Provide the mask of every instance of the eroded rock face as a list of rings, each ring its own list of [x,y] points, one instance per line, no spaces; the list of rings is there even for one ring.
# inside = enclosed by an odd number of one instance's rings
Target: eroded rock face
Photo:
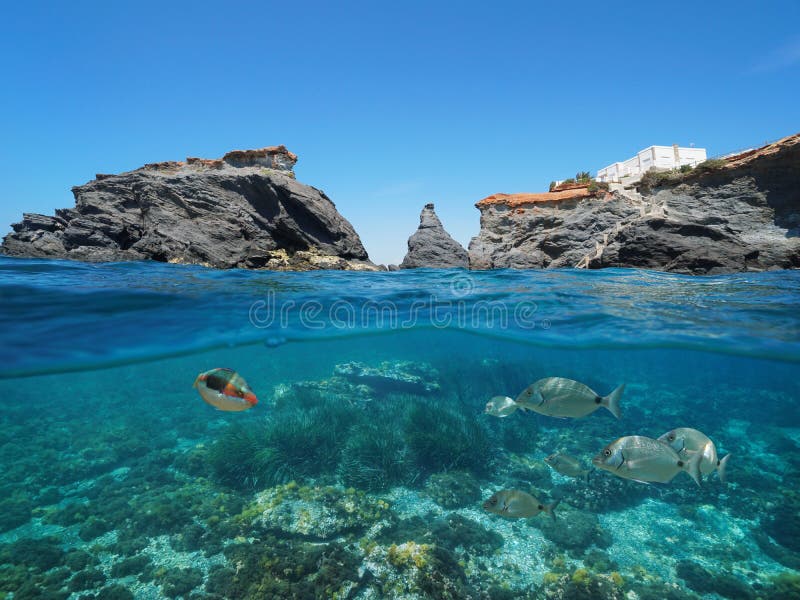
[[[435,212],[433,203],[425,204],[420,216],[420,224],[418,230],[408,239],[408,251],[400,266],[401,269],[420,268],[467,268],[469,263],[468,252],[446,232]]]
[[[339,214],[330,199],[320,190],[296,181],[292,170],[297,158],[282,146],[230,152],[221,159],[211,160],[191,158],[184,162],[153,163],[133,171],[116,175],[100,175],[92,182],[73,188],[76,204],[74,209],[58,209],[54,217],[26,214],[5,239],[0,249],[5,254],[15,256],[66,258],[90,261],[108,261],[149,259],[168,262],[199,264],[220,268],[265,268],[285,270],[330,269],[375,269],[351,224]]]
[[[637,210],[617,195],[603,199],[592,197],[572,197],[563,199],[530,201],[524,198],[520,203],[508,202],[477,203],[481,213],[481,227],[479,235],[472,239],[469,246],[470,267],[474,269],[513,268],[544,268],[573,267],[589,252],[594,250],[597,239],[601,239],[604,232],[613,228],[616,222],[637,214]]]
[[[471,240],[469,251],[471,268],[632,267],[692,274],[709,274],[773,269],[800,268],[800,134],[744,156],[730,160],[719,169],[693,171],[681,181],[659,189],[643,190],[644,195],[625,190],[594,196],[568,190],[557,194],[497,195],[483,200],[476,205],[482,213],[480,234]]]

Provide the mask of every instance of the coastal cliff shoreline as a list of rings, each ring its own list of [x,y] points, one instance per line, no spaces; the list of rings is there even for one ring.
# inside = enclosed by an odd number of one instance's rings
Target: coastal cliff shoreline
[[[10,256],[72,259],[93,262],[143,260],[187,264],[198,264],[210,267],[285,270],[339,269],[346,270],[379,270],[370,260],[357,233],[322,191],[296,181],[293,170],[298,157],[281,145],[259,149],[229,152],[220,159],[187,158],[185,162],[172,161],[148,164],[138,169],[117,175],[98,174],[93,181],[73,188],[75,208],[57,210],[54,216],[24,213],[22,222],[12,225],[14,231],[4,238],[0,253]]]
[[[481,212],[481,229],[468,245],[471,269],[516,268],[637,268],[696,275],[800,268],[800,133],[756,150],[721,161],[712,168],[697,168],[684,174],[655,174],[642,180],[638,190],[619,189],[605,194],[591,194],[582,188],[542,194],[495,194],[475,204]]]
[[[478,202],[481,229],[465,249],[447,233],[430,203],[422,209],[419,228],[409,239],[409,250],[400,268],[530,269],[627,267],[697,275],[800,268],[800,138],[800,133],[724,160],[709,161],[686,173],[647,173],[636,189],[592,184],[565,185],[542,194],[494,194]],[[371,262],[357,232],[322,191],[296,181],[293,169],[298,157],[280,145],[258,149],[231,151],[219,159],[190,158],[150,164],[118,175],[98,174],[94,180],[73,188],[75,207],[56,210],[53,216],[26,213],[0,245],[0,254],[8,256],[75,259],[89,262],[146,260],[213,267],[279,270],[329,269],[379,271],[387,268]]]

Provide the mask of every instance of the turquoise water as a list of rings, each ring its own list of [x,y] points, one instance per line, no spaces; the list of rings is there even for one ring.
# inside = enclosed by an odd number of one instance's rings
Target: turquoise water
[[[90,265],[59,261],[0,259],[0,598],[800,598],[800,376],[800,272],[780,272],[696,278],[633,270],[355,273],[279,273],[228,271],[149,263]],[[554,451],[568,452],[588,467],[595,453],[621,435],[660,435],[678,426],[699,428],[714,441],[721,456],[731,452],[727,485],[711,474],[700,489],[683,473],[668,484],[646,485],[594,470],[587,481],[553,472],[542,460]],[[602,395],[626,382],[620,421],[602,409],[578,421],[518,412],[501,419],[482,414],[487,399],[498,394],[514,397],[527,385],[548,375],[577,379]],[[221,412],[204,403],[191,385],[199,373],[218,367],[236,368],[260,399],[247,413]],[[481,505],[494,491],[521,489],[548,503],[560,499],[555,523],[545,515],[515,520],[484,512]]]

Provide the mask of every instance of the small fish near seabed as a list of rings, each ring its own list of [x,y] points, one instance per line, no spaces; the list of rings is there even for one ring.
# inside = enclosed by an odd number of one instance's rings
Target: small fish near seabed
[[[542,512],[549,514],[554,520],[556,519],[555,510],[560,501],[559,499],[549,505],[545,505],[534,496],[525,492],[518,490],[510,489],[496,492],[488,500],[483,503],[483,509],[489,512],[512,518],[528,518],[533,517]]]
[[[242,411],[250,409],[257,404],[257,397],[243,378],[234,370],[227,368],[217,368],[199,374],[195,380],[194,385],[203,400],[210,405],[222,411]]]
[[[588,482],[591,470],[583,468],[582,463],[577,459],[569,455],[561,453],[555,453],[544,458],[544,462],[554,470],[563,475],[570,477],[583,479]]]
[[[699,452],[688,458],[683,458],[669,445],[656,439],[643,436],[628,436],[620,438],[608,445],[591,460],[596,468],[605,470],[617,476],[645,483],[653,482],[664,483],[670,482],[680,472],[687,472],[697,484],[701,485],[700,465],[703,455]]]
[[[566,418],[578,418],[586,416],[592,413],[602,406],[611,412],[618,420],[621,415],[619,401],[626,384],[622,384],[606,396],[601,396],[584,384],[574,380],[558,377],[549,377],[537,381],[526,388],[515,400],[518,406],[548,416]]]
[[[511,398],[506,396],[494,396],[486,403],[484,413],[501,418],[508,416],[521,407]]]
[[[676,428],[660,436],[658,440],[668,444],[681,456],[687,458],[698,452],[702,452],[703,456],[700,465],[702,475],[709,475],[716,469],[721,483],[726,483],[726,467],[731,454],[719,459],[714,442],[707,436],[698,430],[691,428]]]

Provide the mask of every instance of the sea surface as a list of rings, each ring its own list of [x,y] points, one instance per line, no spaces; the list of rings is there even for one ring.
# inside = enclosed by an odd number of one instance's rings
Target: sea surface
[[[75,262],[0,258],[0,599],[225,598],[542,598],[565,599],[800,598],[800,271],[693,277],[627,269],[481,272],[422,270],[391,273],[214,271],[200,267],[149,263],[86,264]],[[727,462],[727,483],[708,473],[700,488],[683,472],[666,484],[644,484],[593,468],[587,477],[572,477],[552,470],[543,459],[554,452],[568,453],[590,470],[592,457],[621,435],[659,436],[676,427],[694,427],[709,436]],[[526,386],[547,376],[579,380],[603,397],[624,382],[620,420],[602,407],[582,419],[560,419],[520,410],[502,419],[483,413],[493,395],[516,397]],[[204,402],[193,385],[199,374],[220,367],[235,369],[256,394],[259,402],[247,412],[222,412]],[[559,502],[554,514],[514,519],[483,511],[483,502],[506,488],[532,493],[543,505]]]

